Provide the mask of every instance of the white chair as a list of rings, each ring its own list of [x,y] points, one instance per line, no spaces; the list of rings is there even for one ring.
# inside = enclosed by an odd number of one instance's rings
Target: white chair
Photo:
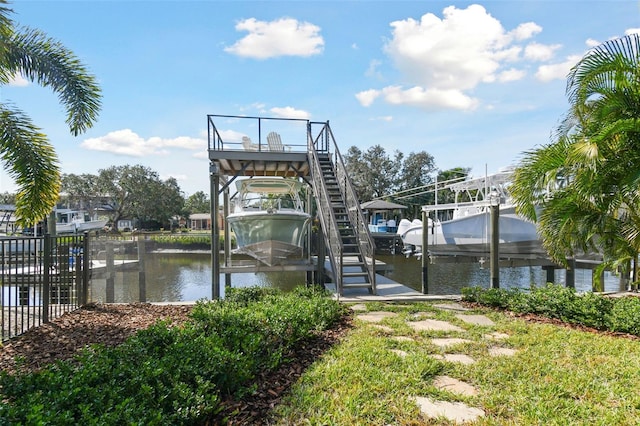
[[[244,150],[249,151],[255,151],[259,148],[258,147],[257,145],[252,143],[251,139],[247,136],[243,136],[242,141],[242,143]]]
[[[267,140],[270,152],[271,151],[284,151],[285,149],[284,145],[282,144],[281,137],[278,133],[274,132],[270,132],[267,136]],[[287,146],[287,150],[291,151],[291,148]]]

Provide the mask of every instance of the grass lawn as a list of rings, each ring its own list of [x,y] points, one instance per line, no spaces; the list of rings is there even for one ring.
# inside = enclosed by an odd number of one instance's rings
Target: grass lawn
[[[578,330],[550,324],[526,321],[507,314],[486,309],[463,312],[439,309],[430,303],[394,304],[368,303],[365,308],[369,311],[391,311],[397,314],[376,324],[355,319],[355,327],[344,341],[334,347],[312,366],[294,388],[283,404],[276,408],[273,424],[338,425],[403,425],[450,424],[444,419],[428,419],[421,413],[414,397],[427,397],[437,400],[464,403],[484,410],[485,415],[471,424],[487,425],[640,425],[640,340]],[[477,391],[476,395],[466,396],[437,388],[433,380],[439,376],[449,376],[472,385]],[[459,331],[417,331],[410,326],[413,321],[433,319],[446,321],[463,329]],[[461,314],[486,314],[495,324],[487,326],[472,325],[456,317]],[[452,363],[433,356],[448,354],[466,354],[476,361],[471,364]],[[432,338],[455,337],[470,340],[448,347],[437,346]],[[516,350],[513,356],[492,356],[490,350],[496,346]],[[499,341],[487,336],[495,331],[509,336]]]

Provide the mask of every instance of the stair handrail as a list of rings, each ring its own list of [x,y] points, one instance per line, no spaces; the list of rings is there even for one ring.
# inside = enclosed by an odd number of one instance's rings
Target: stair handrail
[[[320,219],[324,240],[329,242],[329,258],[334,276],[337,294],[342,294],[343,250],[342,240],[341,240],[336,218],[331,207],[331,203],[327,188],[323,179],[319,158],[318,159],[317,140],[314,142],[311,132],[311,127],[309,124],[308,139],[308,147],[309,163],[312,180],[315,199],[318,204],[317,209],[318,215]]]
[[[309,130],[313,124],[320,124],[324,126],[316,139],[316,144],[318,143],[321,135],[324,135],[324,148],[330,153],[330,145],[333,145],[335,170],[336,176],[341,184],[340,186],[345,202],[348,214],[352,223],[356,228],[356,239],[360,248],[360,252],[364,257],[363,261],[366,266],[367,271],[371,285],[373,294],[376,294],[375,253],[375,244],[370,232],[354,188],[345,166],[334,136],[328,122],[325,123],[309,122]]]

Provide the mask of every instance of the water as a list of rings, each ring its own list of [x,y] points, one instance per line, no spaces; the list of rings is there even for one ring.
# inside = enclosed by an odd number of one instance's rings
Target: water
[[[145,256],[146,298],[147,302],[173,302],[211,299],[211,276],[210,253],[150,253]],[[443,264],[429,265],[429,293],[441,295],[452,294],[460,294],[462,287],[475,286],[490,287],[490,269],[481,269],[477,263]],[[287,290],[305,283],[305,272],[283,273],[253,273],[231,274],[231,287],[273,286]],[[401,255],[377,256],[377,259],[393,266],[394,270],[385,274],[389,278],[421,292],[422,285],[421,262],[412,257],[408,259]],[[531,284],[542,285],[546,282],[546,273],[539,267],[520,267],[516,268],[502,268],[500,272],[500,288],[529,288]],[[122,304],[139,301],[138,269],[116,272],[114,281],[115,301]],[[104,303],[106,296],[106,282],[104,278],[94,277],[91,281],[91,300]],[[588,291],[592,289],[591,271],[577,269],[575,276],[576,290],[581,291]],[[605,277],[605,291],[619,291],[618,278],[608,274]],[[557,270],[555,282],[564,283],[565,274],[563,270]],[[224,274],[220,274],[221,287],[224,287]]]

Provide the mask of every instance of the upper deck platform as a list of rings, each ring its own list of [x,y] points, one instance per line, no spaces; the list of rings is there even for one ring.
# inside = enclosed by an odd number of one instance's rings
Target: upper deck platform
[[[309,128],[310,124],[309,120],[219,115],[208,115],[208,152],[209,160],[218,164],[220,174],[233,177],[248,176],[306,177],[309,173],[308,152]]]

